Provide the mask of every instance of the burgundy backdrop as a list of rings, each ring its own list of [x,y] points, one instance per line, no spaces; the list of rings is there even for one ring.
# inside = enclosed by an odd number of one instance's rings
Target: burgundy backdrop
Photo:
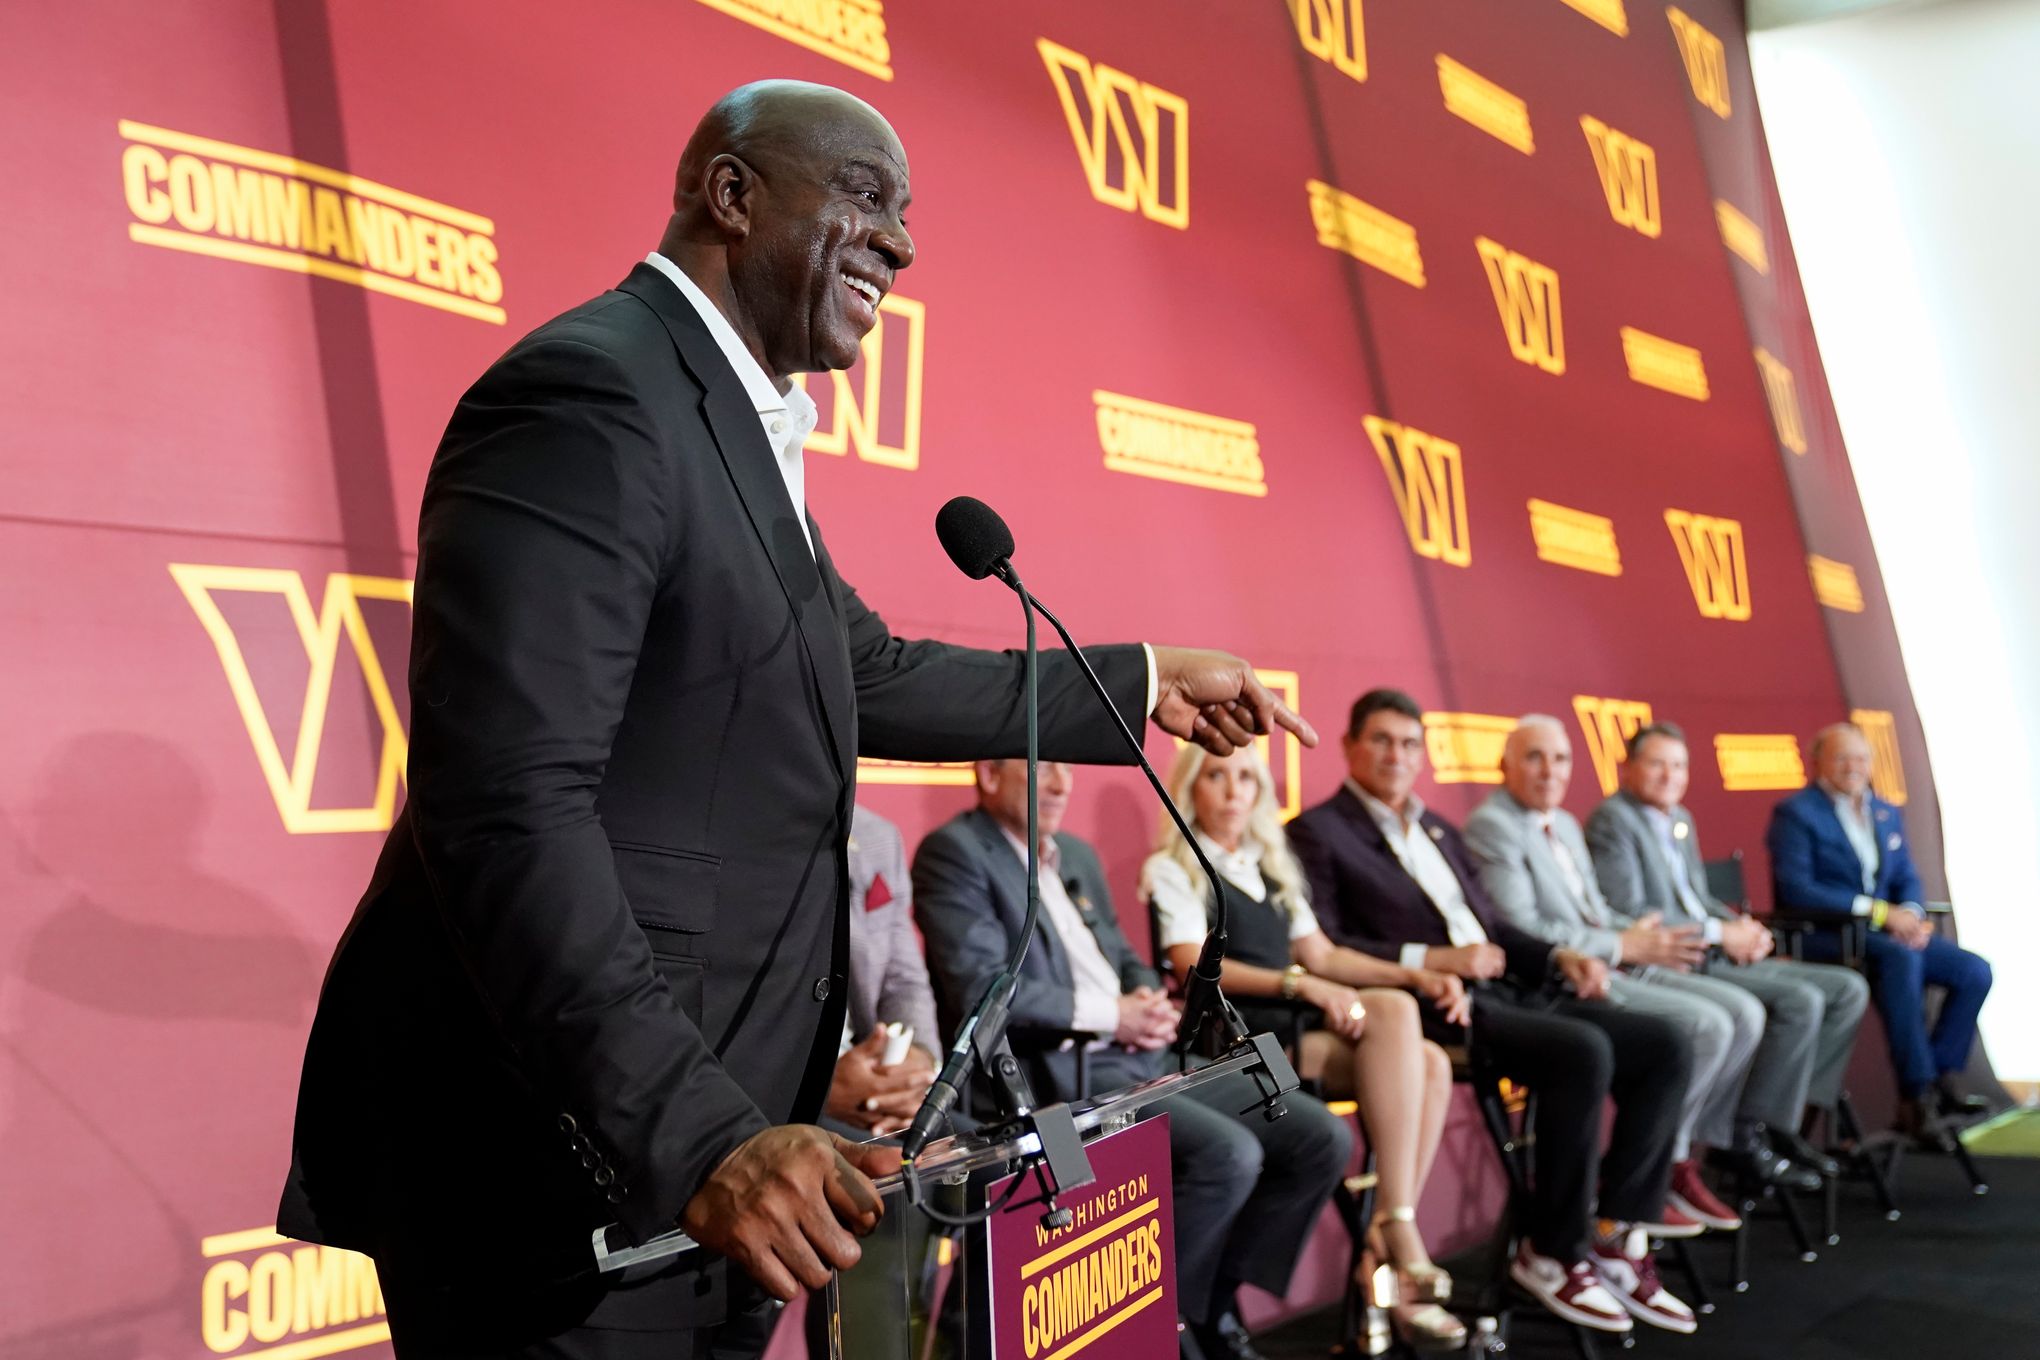
[[[270,1236],[304,1032],[322,968],[402,791],[405,650],[416,501],[441,424],[461,389],[519,334],[616,281],[659,239],[675,155],[699,111],[733,83],[776,74],[843,84],[885,110],[911,152],[920,256],[859,372],[813,383],[828,414],[809,461],[809,500],[847,574],[900,631],[1006,646],[1017,637],[1008,598],[951,570],[929,529],[939,503],[967,491],[1003,509],[1030,584],[1085,637],[1224,645],[1264,665],[1329,736],[1360,689],[1394,682],[1438,713],[1426,798],[1457,816],[1483,795],[1505,717],[1534,708],[1574,724],[1576,813],[1600,797],[1595,759],[1648,710],[1689,728],[1706,850],[1746,849],[1756,898],[1768,896],[1761,827],[1812,728],[1863,709],[1930,878],[1938,878],[1938,822],[1924,750],[1783,228],[1732,0],[1200,0],[959,6],[919,0],[594,0],[568,6],[211,0],[144,7],[81,2],[9,8],[0,49],[11,204],[0,372],[8,432],[0,523],[0,838],[0,1355],[310,1357],[380,1342],[380,1300],[357,1262]],[[1132,887],[1153,814],[1134,778],[1085,773],[1071,826],[1099,843],[1137,940]],[[1424,1217],[1447,1240],[1486,1227],[1495,1179],[1477,1132],[1460,1119]],[[966,803],[954,770],[869,770],[865,799],[915,837]],[[1291,806],[1326,796],[1341,773],[1336,746],[1274,755]],[[1328,1228],[1290,1302],[1326,1298],[1343,1267]]]

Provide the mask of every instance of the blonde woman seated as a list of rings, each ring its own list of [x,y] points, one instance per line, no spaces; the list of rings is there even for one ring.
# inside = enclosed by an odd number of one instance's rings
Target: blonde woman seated
[[[1415,990],[1456,1024],[1466,1023],[1469,1001],[1457,976],[1397,965],[1335,944],[1321,931],[1305,897],[1304,875],[1283,834],[1267,765],[1252,746],[1220,758],[1192,745],[1180,751],[1169,781],[1171,796],[1186,811],[1228,894],[1229,950],[1221,982],[1251,1030],[1280,1029],[1298,1000],[1322,1013],[1322,1027],[1304,1034],[1296,1068],[1333,1098],[1354,1097],[1376,1158],[1380,1209],[1368,1229],[1362,1282],[1370,1297],[1370,1332],[1384,1331],[1383,1309],[1405,1341],[1421,1350],[1453,1350],[1465,1345],[1465,1326],[1438,1304],[1449,1296],[1450,1276],[1431,1263],[1413,1213],[1433,1161],[1446,1117],[1452,1074],[1443,1050],[1423,1038]],[[1164,814],[1156,849],[1143,865],[1140,894],[1155,915],[1159,947],[1179,979],[1188,976],[1208,931],[1209,886],[1188,845]]]

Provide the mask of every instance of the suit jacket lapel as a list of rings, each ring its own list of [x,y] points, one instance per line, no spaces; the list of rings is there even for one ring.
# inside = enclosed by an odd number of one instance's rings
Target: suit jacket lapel
[[[984,845],[993,882],[1005,892],[1014,904],[1016,919],[1024,920],[1027,903],[1027,882],[1024,862],[1014,850],[1001,826],[988,814],[980,810],[971,814]],[[1042,958],[1054,980],[1074,987],[1074,976],[1061,941],[1045,910],[1036,923],[1036,936],[1030,955]]]
[[[728,361],[684,295],[652,266],[640,263],[618,288],[646,303],[658,315],[685,364],[706,393],[701,407],[719,454],[794,614],[819,694],[839,773],[848,780],[854,764],[854,698],[845,639],[833,594],[824,588],[819,537],[811,554],[751,402]]]

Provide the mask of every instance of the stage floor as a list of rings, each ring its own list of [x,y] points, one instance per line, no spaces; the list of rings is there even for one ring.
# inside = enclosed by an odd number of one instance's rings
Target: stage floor
[[[1655,1353],[1691,1360],[1927,1360],[1961,1356],[2040,1356],[2040,1159],[1999,1157],[1977,1159],[1992,1188],[1987,1196],[1974,1197],[1956,1165],[1945,1157],[1907,1156],[1898,1190],[1903,1219],[1884,1222],[1866,1186],[1845,1186],[1841,1206],[1841,1242],[1809,1265],[1798,1261],[1783,1223],[1767,1217],[1752,1225],[1750,1289],[1739,1296],[1726,1291],[1727,1247],[1702,1238],[1694,1253],[1719,1306],[1692,1338],[1637,1327],[1637,1347],[1625,1353],[1614,1337],[1598,1347],[1604,1360]],[[1298,1318],[1258,1339],[1269,1360],[1317,1360],[1337,1340],[1338,1311],[1335,1307]],[[1575,1356],[1568,1332],[1542,1318],[1519,1314],[1525,1320],[1511,1330],[1509,1356],[1524,1360]],[[1660,1262],[1668,1287],[1682,1290],[1683,1276],[1666,1258]]]

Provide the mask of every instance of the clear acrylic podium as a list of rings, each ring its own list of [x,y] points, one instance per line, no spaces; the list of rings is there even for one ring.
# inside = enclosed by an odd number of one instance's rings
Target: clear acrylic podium
[[[904,1175],[894,1172],[875,1181],[887,1211],[877,1230],[863,1241],[863,1260],[809,1300],[811,1338],[826,1339],[826,1348],[810,1351],[837,1360],[1009,1359],[993,1350],[986,1267],[987,1233],[982,1226],[960,1229],[939,1223],[910,1202]],[[1086,1144],[1130,1127],[1155,1106],[1194,1092],[1209,1100],[1222,1081],[1238,1087],[1240,1113],[1260,1117],[1297,1083],[1289,1064],[1272,1037],[1259,1035],[1215,1061],[1072,1104],[1069,1109],[1079,1136]],[[984,1188],[1016,1171],[1029,1170],[1042,1150],[1039,1136],[1030,1130],[1005,1125],[937,1140],[915,1163],[921,1199],[952,1218],[978,1212],[985,1206]],[[635,1247],[614,1248],[606,1229],[593,1238],[598,1270],[641,1273],[698,1246],[682,1232],[667,1233]],[[1039,1184],[1021,1187],[1004,1213],[1043,1214]],[[1154,1171],[1167,1183],[1166,1161]]]

